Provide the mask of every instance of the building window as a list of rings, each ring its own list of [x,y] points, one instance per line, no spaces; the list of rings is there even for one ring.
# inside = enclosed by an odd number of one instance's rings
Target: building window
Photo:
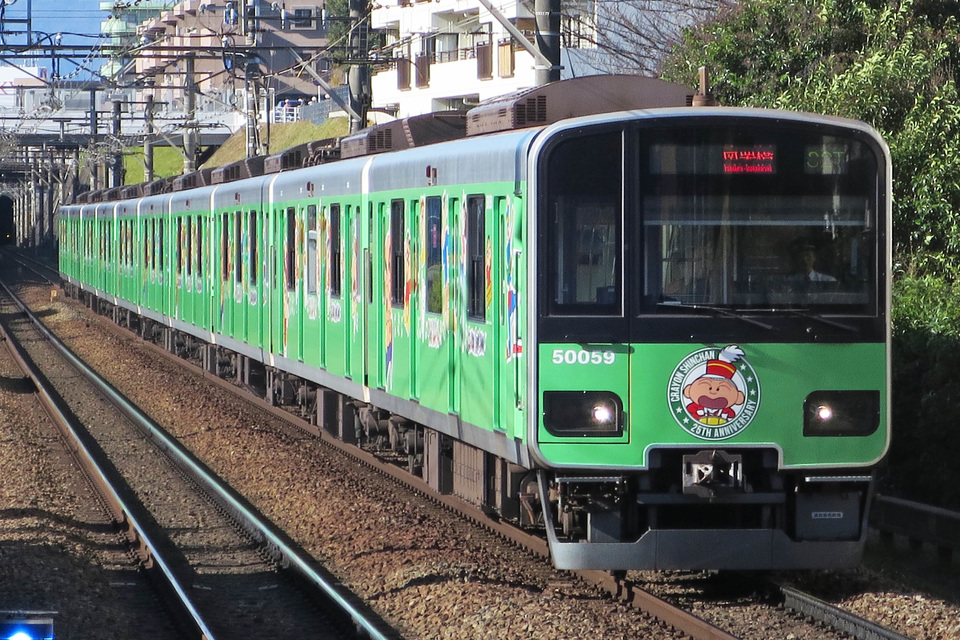
[[[492,47],[490,41],[485,41],[476,43],[477,77],[482,80],[492,79],[493,75]]]
[[[409,90],[411,87],[411,69],[412,63],[408,58],[404,57],[395,59],[397,72],[397,86],[398,90]]]
[[[426,53],[421,53],[417,55],[415,64],[416,76],[416,87],[420,88],[429,87],[430,81],[430,54]]]
[[[310,30],[315,28],[313,17],[313,7],[294,7],[290,13],[290,17],[288,21],[291,29],[300,30]]]
[[[513,77],[515,70],[515,60],[513,44],[510,39],[499,41],[498,48],[498,60],[499,76],[503,78]]]

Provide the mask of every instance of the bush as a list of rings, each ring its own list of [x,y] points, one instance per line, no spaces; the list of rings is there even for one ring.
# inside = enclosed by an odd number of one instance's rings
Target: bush
[[[956,464],[955,455],[960,449],[960,387],[956,369],[960,361],[960,285],[932,276],[918,277],[906,275],[899,278],[894,291],[892,399],[893,440],[880,484],[880,492],[925,502],[932,502],[947,508],[960,509],[960,485],[947,481]]]

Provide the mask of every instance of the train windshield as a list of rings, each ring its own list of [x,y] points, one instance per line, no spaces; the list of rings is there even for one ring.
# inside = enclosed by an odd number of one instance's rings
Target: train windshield
[[[875,153],[856,139],[800,130],[754,128],[724,127],[655,131],[642,146],[640,196],[644,256],[642,269],[644,308],[704,306],[751,310],[789,308],[818,308],[843,313],[872,313],[876,299],[877,255],[878,166]]]
[[[811,122],[744,117],[710,117],[699,114],[691,118],[643,119],[626,126],[607,123],[594,129],[575,129],[558,136],[543,155],[538,238],[541,264],[538,271],[541,335],[553,339],[600,340],[616,335],[653,340],[689,339],[691,335],[729,339],[751,322],[758,339],[850,339],[854,326],[861,339],[872,339],[883,333],[886,232],[883,227],[888,185],[881,143],[865,132],[825,121]],[[797,317],[815,318],[820,331],[810,335]],[[850,318],[831,323],[825,316]]]

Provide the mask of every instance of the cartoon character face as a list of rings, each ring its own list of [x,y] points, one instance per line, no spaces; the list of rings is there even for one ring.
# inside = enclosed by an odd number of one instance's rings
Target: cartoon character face
[[[705,375],[698,378],[684,388],[683,392],[684,396],[702,407],[713,410],[720,410],[735,406],[743,403],[745,399],[744,395],[730,379]]]

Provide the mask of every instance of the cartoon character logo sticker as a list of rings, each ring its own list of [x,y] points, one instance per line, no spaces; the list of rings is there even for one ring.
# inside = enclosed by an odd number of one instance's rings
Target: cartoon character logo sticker
[[[672,414],[680,427],[697,438],[714,441],[728,439],[742,432],[755,417],[760,401],[760,385],[755,371],[746,359],[743,349],[736,345],[727,345],[721,349],[711,348],[701,349],[690,354],[679,363],[671,375],[668,388],[668,399]]]

